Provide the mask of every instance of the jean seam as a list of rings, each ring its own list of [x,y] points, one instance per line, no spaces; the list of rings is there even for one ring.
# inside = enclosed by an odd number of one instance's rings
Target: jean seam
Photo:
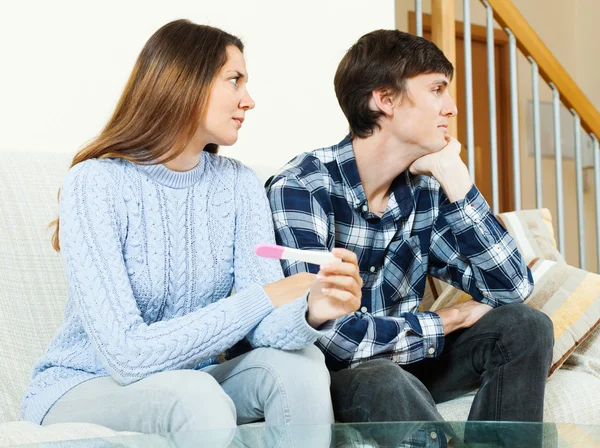
[[[468,340],[458,345],[452,347],[452,350],[442,354],[440,358],[453,353],[470,343],[487,339],[494,339],[503,358],[504,358],[505,364],[511,361],[511,357],[510,356],[501,342],[502,335],[495,333],[487,333]],[[498,383],[496,397],[496,404],[494,413],[496,420],[501,420],[502,415],[501,410],[501,405],[503,393],[503,377],[504,365],[498,367]]]
[[[503,366],[501,366],[498,370],[498,384],[496,397],[496,401],[495,420],[497,421],[501,419],[501,408],[502,396],[503,374]]]
[[[252,369],[263,369],[272,375],[275,380],[278,389],[282,398],[282,403],[284,419],[286,425],[291,425],[290,419],[289,408],[287,405],[287,397],[286,392],[280,377],[277,373],[276,369],[272,369],[268,364],[254,364],[246,367],[239,371],[232,374],[227,375],[219,382],[220,384],[225,381],[230,379],[246,371]],[[264,415],[264,409],[263,412]]]
[[[352,406],[351,408],[347,408],[344,412],[347,414],[349,414],[354,415],[354,414],[356,410],[360,410],[364,412],[364,408],[361,406]],[[371,422],[371,417],[369,412],[368,415],[365,415],[364,422]],[[354,419],[350,419],[350,423],[352,420]]]

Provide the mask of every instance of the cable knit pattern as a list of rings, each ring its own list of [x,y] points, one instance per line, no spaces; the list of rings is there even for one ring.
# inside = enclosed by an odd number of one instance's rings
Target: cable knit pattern
[[[253,172],[239,162],[203,152],[199,165],[188,172],[174,172],[161,165],[136,165],[120,159],[88,160],[73,167],[67,175],[61,190],[60,211],[60,238],[68,285],[68,295],[64,324],[58,331],[46,353],[34,368],[31,384],[22,405],[23,418],[40,424],[52,405],[70,389],[87,380],[109,375],[124,386],[155,373],[172,369],[199,369],[216,362],[216,356],[246,336],[254,346],[270,346],[285,349],[297,349],[313,343],[320,333],[306,323],[307,295],[288,305],[275,309],[261,286],[283,278],[279,261],[257,258],[253,252],[254,244],[274,242],[271,214],[262,186]],[[233,285],[237,293],[229,297]]]

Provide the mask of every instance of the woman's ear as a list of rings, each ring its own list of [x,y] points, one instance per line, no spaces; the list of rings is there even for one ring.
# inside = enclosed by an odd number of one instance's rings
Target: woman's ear
[[[393,98],[387,90],[383,89],[377,89],[372,91],[371,98],[369,102],[369,106],[374,110],[379,110],[387,116],[389,116],[393,114],[394,103]]]

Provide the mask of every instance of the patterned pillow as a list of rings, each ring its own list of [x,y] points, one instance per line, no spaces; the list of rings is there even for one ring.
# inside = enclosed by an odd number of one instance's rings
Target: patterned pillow
[[[538,257],[542,259],[562,262],[566,261],[557,249],[557,245],[554,235],[551,212],[547,209],[536,209],[532,210],[525,210],[500,214],[496,217],[515,240],[520,252],[527,264]]]
[[[524,303],[547,314],[553,320],[555,340],[553,358],[550,375],[558,369],[575,349],[600,323],[600,275],[590,273],[563,263],[550,260],[534,259],[530,265],[535,284],[534,291]],[[433,311],[451,306],[471,299],[470,295],[451,286],[436,300],[431,309]]]

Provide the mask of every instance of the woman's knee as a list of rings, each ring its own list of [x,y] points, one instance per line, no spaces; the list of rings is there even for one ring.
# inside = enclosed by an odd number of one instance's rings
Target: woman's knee
[[[183,431],[218,428],[231,428],[236,426],[236,411],[234,403],[212,376],[203,372],[191,370],[176,370],[154,375],[151,387],[161,391],[165,406],[165,424],[167,431]]]
[[[322,354],[316,346],[310,346],[301,350],[287,351],[269,348],[260,353],[259,364],[263,371],[262,378],[263,391],[268,396],[279,399],[293,416],[295,423],[333,423],[333,414],[330,391],[330,376]],[[314,416],[298,416],[299,411],[312,408]]]
[[[329,390],[330,380],[329,372],[326,366],[323,353],[316,346],[312,345],[300,350],[288,351],[270,348],[258,349],[264,351],[261,354],[261,363],[266,369],[270,371],[274,380],[281,382],[288,387],[292,387],[295,385],[302,385],[303,388],[311,388]]]

